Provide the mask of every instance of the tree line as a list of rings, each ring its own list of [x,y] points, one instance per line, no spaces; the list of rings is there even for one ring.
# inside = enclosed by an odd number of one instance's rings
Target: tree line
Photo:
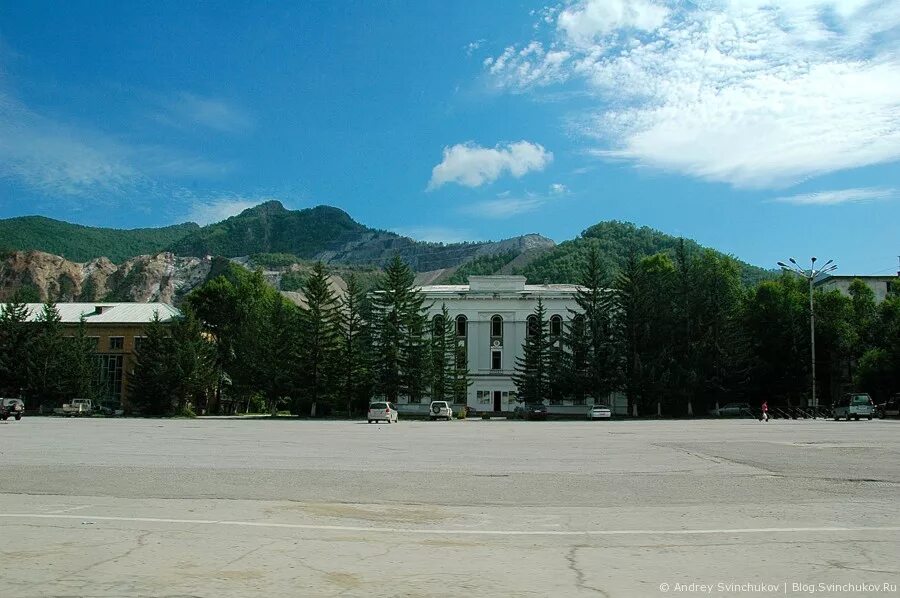
[[[546,318],[540,302],[532,317],[536,330],[530,332],[515,376],[519,391],[528,401],[557,396],[603,399],[613,392],[623,392],[629,399],[629,413],[679,416],[705,412],[719,404],[737,401],[757,404],[766,399],[771,405],[802,406],[809,400],[811,379],[808,281],[788,272],[749,288],[742,285],[740,265],[732,258],[707,249],[689,251],[682,242],[673,251],[640,258],[632,254],[616,273],[606,271],[595,248],[591,248],[581,269],[579,289],[562,340],[545,334]],[[858,279],[850,285],[848,297],[835,290],[815,290],[817,394],[820,405],[828,405],[844,391],[868,392],[877,400],[886,400],[891,393],[900,391],[900,297],[895,290],[878,306],[872,289]]]
[[[353,272],[346,278],[346,288],[339,293],[332,286],[329,267],[317,262],[299,288],[303,298],[301,306],[287,300],[267,283],[261,273],[233,267],[189,294],[183,307],[184,318],[169,326],[156,321],[149,326],[138,356],[129,400],[144,413],[178,413],[193,405],[211,413],[231,409],[248,410],[254,408],[274,414],[283,411],[312,416],[326,415],[337,410],[349,415],[362,413],[374,396],[395,402],[403,396],[417,402],[429,397],[455,400],[465,396],[469,374],[448,315],[428,320],[426,298],[414,285],[414,272],[397,256],[388,265],[373,290],[365,288]]]
[[[295,305],[270,286],[261,273],[230,265],[219,275],[193,291],[182,305],[183,317],[171,323],[151,322],[137,354],[130,380],[129,407],[146,414],[213,413],[250,410],[324,416],[333,411],[360,414],[372,398],[465,401],[471,379],[466,362],[466,348],[445,305],[429,320],[435,308],[414,285],[414,272],[396,255],[370,290],[351,274],[339,293],[333,286],[328,266],[318,262],[301,284],[302,305]],[[520,402],[604,399],[616,391],[628,396],[630,413],[678,416],[703,413],[717,404],[733,401],[801,406],[809,399],[810,375],[808,282],[790,272],[748,288],[741,281],[741,266],[729,256],[680,244],[673,249],[645,257],[629,254],[620,268],[611,272],[593,247],[578,268],[579,289],[561,330],[552,332],[542,302],[534,310],[514,377]],[[878,305],[871,288],[855,280],[847,297],[836,291],[815,291],[817,394],[823,406],[847,390],[868,392],[881,401],[900,389],[900,299],[896,291]],[[63,330],[54,304],[47,304],[35,322],[29,322],[24,303],[12,302],[0,313],[0,393],[29,398],[55,406],[67,398],[101,396],[104,382],[97,372],[93,341],[84,335],[84,325]]]

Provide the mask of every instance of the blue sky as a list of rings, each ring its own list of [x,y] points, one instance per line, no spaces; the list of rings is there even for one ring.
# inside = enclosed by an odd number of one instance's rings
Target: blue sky
[[[600,220],[623,219],[693,239],[764,267],[790,256],[834,258],[843,273],[881,273],[896,270],[900,242],[900,4],[881,0],[589,0],[560,3],[470,2],[403,2],[207,3],[191,6],[183,2],[9,2],[0,4],[0,217],[40,214],[90,225],[132,227],[218,220],[264,200],[277,199],[293,209],[328,203],[342,208],[363,223],[428,240],[497,239],[536,231],[561,242]]]

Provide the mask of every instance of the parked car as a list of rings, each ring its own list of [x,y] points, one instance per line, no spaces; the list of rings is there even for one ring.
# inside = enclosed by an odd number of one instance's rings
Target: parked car
[[[2,398],[0,401],[0,420],[6,421],[10,417],[14,417],[17,421],[21,420],[25,410],[24,404],[22,400],[15,398]]]
[[[886,417],[896,417],[900,416],[900,394],[896,394],[887,401],[879,404],[875,406],[875,415],[882,419]]]
[[[367,415],[368,423],[383,421],[389,424],[398,421],[399,415],[395,406],[388,402],[373,402],[375,403],[370,403]]]
[[[548,409],[546,405],[542,404],[531,404],[526,407],[525,413],[526,419],[535,420],[546,420],[548,416]]]
[[[871,397],[865,393],[846,393],[833,405],[832,414],[836,421],[844,417],[848,421],[852,418],[858,421],[862,417],[872,420],[875,409]]]
[[[710,415],[721,416],[731,416],[752,415],[751,406],[747,403],[728,403],[717,409],[710,410]]]
[[[452,409],[447,401],[432,401],[429,408],[429,416],[432,421],[438,419],[445,419],[448,421],[452,419],[453,415]]]
[[[588,412],[587,417],[589,420],[602,419],[611,419],[612,413],[610,406],[599,404],[592,407]]]
[[[69,403],[63,404],[61,408],[54,409],[54,413],[59,415],[74,416],[80,416],[85,415],[90,416],[94,411],[94,405],[90,399],[75,398]]]

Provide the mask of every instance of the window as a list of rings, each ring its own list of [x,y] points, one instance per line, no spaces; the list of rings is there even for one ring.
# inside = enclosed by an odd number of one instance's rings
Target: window
[[[118,401],[121,400],[123,381],[123,355],[98,355],[97,381],[104,394],[106,399]]]
[[[457,337],[466,337],[467,331],[467,318],[463,315],[458,315],[456,319],[456,333]]]
[[[560,336],[562,333],[562,319],[560,315],[555,315],[550,318],[550,336]]]
[[[476,396],[478,404],[491,404],[491,395],[490,391],[477,391]]]
[[[439,315],[435,315],[432,321],[432,336],[443,336],[443,330],[442,330],[444,323],[442,315],[438,314]]]
[[[91,344],[94,351],[95,351],[99,350],[99,346],[100,338],[95,336],[89,336],[87,337],[86,337]]]
[[[494,315],[491,319],[491,337],[497,338],[502,337],[503,333],[502,328],[503,322],[502,317],[498,315]]]
[[[139,352],[141,348],[146,337],[142,336],[135,336],[134,339],[134,350]]]
[[[109,337],[109,347],[111,351],[119,351],[123,350],[124,346],[124,337],[117,336],[115,337]]]
[[[491,352],[491,370],[501,370],[501,358],[502,354],[501,351],[495,350]]]
[[[534,315],[528,315],[526,322],[526,332],[527,336],[531,337],[537,335],[539,330],[537,317]]]
[[[465,347],[466,346],[462,345],[457,347],[456,356],[456,368],[459,370],[465,370],[467,366],[467,363]]]

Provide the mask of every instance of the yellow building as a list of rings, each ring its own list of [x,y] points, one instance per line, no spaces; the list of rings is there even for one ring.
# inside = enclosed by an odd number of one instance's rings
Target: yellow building
[[[180,311],[170,305],[162,303],[129,303],[98,302],[94,303],[60,303],[56,305],[63,326],[74,330],[84,319],[86,335],[96,341],[96,353],[98,357],[98,376],[105,387],[104,400],[124,406],[127,405],[128,379],[134,368],[134,351],[139,347],[146,325],[158,316],[161,322],[168,322],[181,316]],[[35,321],[43,311],[44,305],[40,303],[28,303],[29,321]]]

